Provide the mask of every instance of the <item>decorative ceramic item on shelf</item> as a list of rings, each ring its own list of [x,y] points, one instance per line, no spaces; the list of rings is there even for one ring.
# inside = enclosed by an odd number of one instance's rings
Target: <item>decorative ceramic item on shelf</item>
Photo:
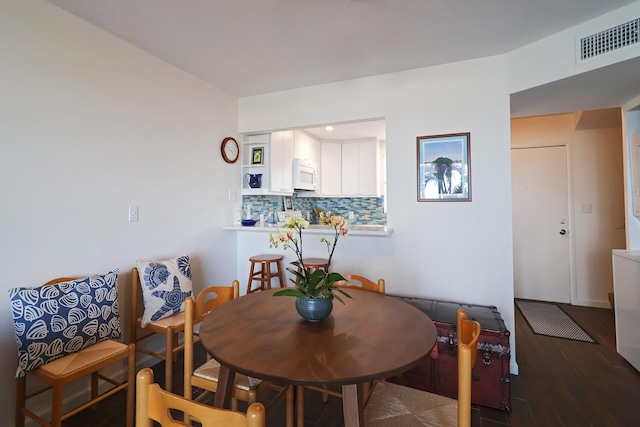
[[[289,279],[294,283],[295,287],[274,292],[274,296],[296,296],[296,309],[302,318],[313,322],[319,321],[330,315],[333,305],[334,298],[344,304],[341,296],[352,298],[348,293],[334,284],[345,279],[341,274],[336,272],[326,272],[322,269],[318,269],[312,272],[308,271],[303,262],[302,253],[302,231],[309,226],[309,222],[301,217],[288,217],[284,222],[285,232],[278,229],[276,235],[270,234],[270,248],[278,248],[281,244],[285,250],[290,248],[294,250],[297,260],[291,263],[295,268],[285,268],[294,275],[296,279]],[[333,243],[323,237],[319,241],[326,243],[328,254],[328,266],[329,268],[339,237],[349,235],[348,222],[342,217],[328,212],[319,214],[319,223],[334,229],[334,238]]]
[[[262,174],[254,174],[246,173],[245,175],[245,179],[248,184],[251,188],[261,188],[261,182]]]

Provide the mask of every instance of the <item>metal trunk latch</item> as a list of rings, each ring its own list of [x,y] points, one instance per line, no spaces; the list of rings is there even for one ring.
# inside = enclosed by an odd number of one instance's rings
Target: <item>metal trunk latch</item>
[[[487,366],[491,364],[492,360],[492,352],[491,347],[488,342],[489,341],[485,341],[483,347],[482,353],[483,363]]]

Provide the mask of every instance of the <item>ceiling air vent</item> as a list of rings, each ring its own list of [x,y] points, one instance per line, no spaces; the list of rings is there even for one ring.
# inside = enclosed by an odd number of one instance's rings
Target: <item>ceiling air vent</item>
[[[630,47],[639,42],[640,18],[638,18],[589,36],[587,36],[578,40],[578,62],[583,62],[596,57],[616,51],[626,47]]]

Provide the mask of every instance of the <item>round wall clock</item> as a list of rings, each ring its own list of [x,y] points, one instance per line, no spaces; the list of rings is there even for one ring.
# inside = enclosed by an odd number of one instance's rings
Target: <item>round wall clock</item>
[[[234,163],[238,160],[239,154],[239,147],[237,142],[233,137],[228,137],[223,140],[221,147],[221,151],[223,159],[228,163]]]

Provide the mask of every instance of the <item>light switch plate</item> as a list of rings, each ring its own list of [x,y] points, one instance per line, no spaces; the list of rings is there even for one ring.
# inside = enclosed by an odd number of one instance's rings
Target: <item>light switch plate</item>
[[[139,211],[138,210],[138,206],[129,206],[129,222],[137,222],[138,220],[138,215]]]
[[[586,204],[582,204],[581,207],[580,212],[583,213],[588,213],[588,214],[592,213],[592,204],[588,203]]]

